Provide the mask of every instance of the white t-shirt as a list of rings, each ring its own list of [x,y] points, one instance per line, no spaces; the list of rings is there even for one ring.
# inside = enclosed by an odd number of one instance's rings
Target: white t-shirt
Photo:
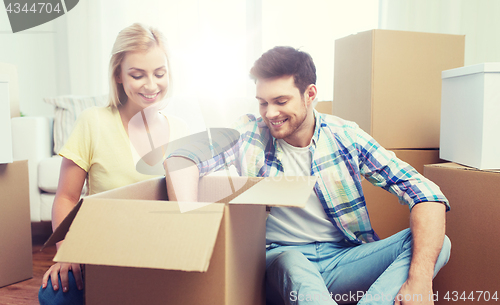
[[[266,228],[266,244],[275,243],[286,245],[311,243],[316,241],[321,242],[336,242],[343,239],[343,235],[334,226],[326,214],[319,199],[313,189],[304,209],[302,208],[273,207],[267,219]],[[312,156],[309,150],[309,146],[301,148],[292,146],[281,139],[277,139],[277,143],[283,152],[283,156],[281,160],[284,170],[284,176],[310,176]]]

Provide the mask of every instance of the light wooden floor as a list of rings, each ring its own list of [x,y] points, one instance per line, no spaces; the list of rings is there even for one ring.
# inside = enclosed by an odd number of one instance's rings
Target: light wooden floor
[[[34,226],[33,243],[33,278],[1,288],[0,289],[0,304],[5,305],[31,305],[38,304],[38,291],[41,285],[41,281],[44,273],[52,264],[52,259],[56,252],[55,246],[49,247],[40,252],[41,247],[50,234],[50,226],[47,224],[37,225]]]

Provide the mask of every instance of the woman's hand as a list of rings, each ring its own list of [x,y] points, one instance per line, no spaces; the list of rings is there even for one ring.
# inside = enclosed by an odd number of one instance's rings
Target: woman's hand
[[[58,285],[59,281],[58,279],[60,275],[62,288],[63,292],[68,292],[69,288],[68,272],[71,270],[75,279],[78,290],[83,290],[83,284],[82,273],[81,269],[80,264],[68,263],[56,263],[49,268],[46,272],[43,277],[42,284],[42,288],[46,289],[49,277],[51,278],[52,285],[55,292],[59,289]]]

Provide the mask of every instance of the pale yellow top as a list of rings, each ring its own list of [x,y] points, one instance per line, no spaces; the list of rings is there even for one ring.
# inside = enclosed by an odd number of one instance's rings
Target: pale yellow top
[[[140,158],[130,141],[124,127],[118,110],[107,107],[95,107],[84,110],[80,115],[68,140],[58,154],[71,160],[88,173],[89,194],[98,193],[152,178],[157,176],[141,174],[136,169],[136,163]],[[188,125],[178,118],[171,115],[167,116],[170,132],[168,142],[188,135]]]

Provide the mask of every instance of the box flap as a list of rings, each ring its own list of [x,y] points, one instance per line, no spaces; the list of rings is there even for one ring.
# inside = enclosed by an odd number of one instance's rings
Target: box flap
[[[85,198],[79,212],[56,255],[53,261],[103,265],[204,272],[207,270],[223,214],[224,205],[215,203],[186,213],[180,213],[177,202],[113,199]]]
[[[46,247],[54,245],[58,242],[64,239],[70,227],[80,208],[82,203],[82,200],[80,200],[65,218],[59,225],[49,238],[44,244],[40,251],[43,251]]]
[[[229,202],[232,204],[257,204],[275,206],[300,207],[305,207],[308,198],[316,182],[317,178],[316,176],[281,176],[277,177],[268,177],[264,178],[252,186],[245,192],[241,194]]]
[[[205,176],[199,180],[198,191],[198,202],[207,202],[228,203],[233,199],[244,192],[263,179],[264,178],[252,177],[226,176]]]
[[[488,63],[484,63],[466,66],[448,70],[442,71],[442,79],[456,77],[479,73],[485,73],[500,72],[500,62],[490,62]]]
[[[156,177],[154,178],[106,191],[85,197],[86,198],[100,198],[123,199],[161,200],[167,198],[165,184],[166,186],[165,177]],[[81,206],[81,200],[65,218],[45,243],[40,251],[43,251],[46,247],[51,246],[64,239],[73,221]]]
[[[304,207],[318,177],[298,176],[283,176],[262,178],[262,177],[213,176],[208,176],[200,179],[199,186],[198,200],[201,202],[215,202],[235,204],[253,204],[275,206]]]
[[[500,173],[500,170],[494,169],[480,169],[463,165],[451,162],[447,162],[449,163],[444,163],[428,165],[425,165],[426,168],[437,167],[447,168],[459,170],[465,170],[476,171],[485,172]]]
[[[162,177],[157,177],[142,181],[132,184],[110,190],[89,196],[86,198],[99,198],[122,199],[129,199],[152,200],[167,200],[167,196],[165,176]]]

